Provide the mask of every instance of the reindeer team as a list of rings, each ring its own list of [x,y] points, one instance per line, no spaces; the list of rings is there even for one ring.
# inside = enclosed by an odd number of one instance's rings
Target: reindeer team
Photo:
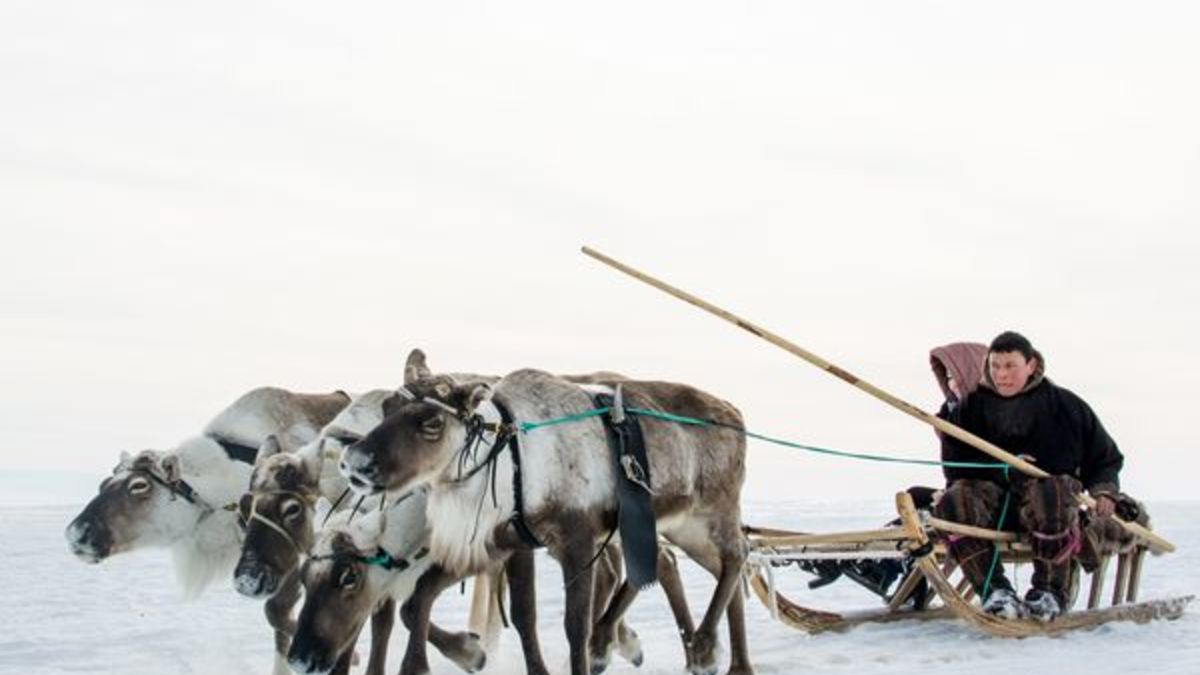
[[[230,574],[238,593],[261,600],[275,639],[274,675],[350,672],[360,631],[371,621],[368,675],[384,674],[388,640],[397,612],[409,634],[400,674],[428,674],[427,641],[466,673],[483,669],[501,623],[505,587],[510,617],[521,643],[527,674],[546,674],[536,629],[534,546],[544,546],[562,569],[571,675],[593,675],[608,667],[613,650],[640,666],[642,647],[622,617],[639,590],[625,575],[623,560],[636,553],[623,549],[618,530],[622,462],[615,458],[612,431],[597,410],[597,396],[617,397],[609,415],[628,409],[652,410],[714,422],[709,425],[684,425],[653,417],[639,417],[648,484],[642,483],[654,533],[713,575],[716,589],[698,625],[693,623],[670,546],[647,554],[681,633],[684,668],[696,675],[717,672],[718,623],[727,617],[730,675],[750,674],[740,577],[748,549],[741,530],[740,492],[744,476],[745,443],[741,414],[732,405],[688,385],[627,379],[612,372],[566,377],[526,368],[501,377],[433,373],[420,349],[409,355],[401,386],[351,397],[343,393],[306,396],[268,387],[249,392],[215,418],[200,434],[169,450],[126,455],[66,531],[69,548],[80,559],[94,564],[120,552],[155,547],[170,549],[185,593],[196,595],[214,578]],[[474,576],[473,606],[464,630],[445,630],[429,620],[439,592]],[[565,421],[521,432],[519,422]]]

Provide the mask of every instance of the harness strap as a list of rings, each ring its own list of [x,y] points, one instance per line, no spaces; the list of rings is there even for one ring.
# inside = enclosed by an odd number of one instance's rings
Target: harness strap
[[[140,472],[172,493],[203,510],[206,515],[216,510],[216,509],[203,500],[189,483],[182,479],[171,482],[164,479],[151,470],[145,469],[135,469]]]
[[[407,558],[394,556],[381,547],[378,547],[373,555],[369,556],[347,553],[335,553],[317,556],[311,556],[310,560],[318,561],[347,559],[382,568],[389,571],[402,571],[408,568],[429,554],[428,547],[423,547]]]
[[[377,549],[376,554],[372,556],[359,558],[364,564],[379,566],[386,570],[397,570],[402,571],[406,569],[416,562],[425,557],[429,552],[427,546],[420,549],[408,559],[401,557],[395,557],[381,547]]]
[[[608,409],[611,413],[601,417],[612,454],[617,510],[616,526],[620,533],[627,580],[634,588],[642,589],[657,581],[658,536],[652,498],[654,491],[651,486],[650,465],[638,414],[625,408],[621,389],[619,386],[613,396],[603,393],[593,396],[594,406],[599,409]]]
[[[492,402],[501,416],[502,424],[492,448],[509,447],[512,455],[513,473],[514,512],[510,518],[510,522],[521,540],[531,548],[539,548],[545,546],[538,539],[525,518],[523,492],[523,482],[521,466],[521,454],[517,435],[512,424],[513,418],[506,406],[493,398]]]
[[[230,459],[248,464],[253,465],[257,456],[258,448],[245,445],[219,438],[209,437],[220,445]]]

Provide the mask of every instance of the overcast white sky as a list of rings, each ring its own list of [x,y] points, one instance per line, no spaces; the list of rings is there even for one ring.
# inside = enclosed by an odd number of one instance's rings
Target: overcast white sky
[[[1197,223],[1200,215],[1200,7],[1191,2],[652,2],[358,3],[9,0],[0,6],[0,474],[23,477],[28,470],[107,472],[121,450],[170,446],[250,387],[271,384],[312,391],[393,386],[410,347],[422,346],[436,369],[502,373],[528,365],[559,372],[606,369],[697,384],[738,404],[755,430],[818,445],[923,458],[937,455],[931,431],[795,358],[581,256],[584,243],[725,306],[929,410],[940,402],[926,359],[935,344],[1021,329],[1046,353],[1050,376],[1089,400],[1127,455],[1126,488],[1149,499],[1191,496],[1196,474]],[[935,470],[842,462],[753,443],[746,497],[876,495],[941,478]]]

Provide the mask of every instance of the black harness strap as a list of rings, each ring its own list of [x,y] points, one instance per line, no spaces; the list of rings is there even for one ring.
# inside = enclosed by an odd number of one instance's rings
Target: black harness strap
[[[504,405],[494,399],[491,401],[501,416],[502,426],[492,447],[501,448],[505,445],[509,447],[512,455],[513,469],[514,512],[510,518],[510,522],[520,539],[528,546],[532,548],[539,548],[543,546],[529,525],[524,515],[523,482],[521,464],[521,455],[519,445],[518,436],[513,425],[512,415]]]
[[[617,486],[618,508],[618,528],[621,534],[622,548],[628,582],[639,590],[657,581],[658,536],[650,489],[651,479],[643,434],[637,418],[627,413],[618,423],[611,413],[602,417],[613,454],[614,470]],[[615,403],[613,396],[598,393],[594,398],[596,408],[611,408]]]
[[[213,437],[213,440],[221,446],[230,459],[244,463],[253,465],[258,452],[258,448],[244,445],[223,439]]]
[[[144,468],[134,468],[133,472],[139,473],[168,490],[171,494],[182,498],[186,501],[202,509],[206,515],[214,511],[213,507],[201,499],[191,485],[182,479],[171,482],[164,479],[151,470]]]

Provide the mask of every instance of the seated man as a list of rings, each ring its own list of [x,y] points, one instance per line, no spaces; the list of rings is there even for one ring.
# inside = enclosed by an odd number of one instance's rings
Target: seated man
[[[990,343],[982,386],[946,415],[949,421],[1011,453],[1017,454],[1050,474],[1046,479],[1035,479],[1001,469],[945,467],[948,488],[935,507],[935,514],[944,519],[991,529],[1014,529],[1031,533],[1035,559],[1032,587],[1021,604],[1001,566],[993,563],[994,544],[983,539],[957,538],[949,550],[984,603],[984,611],[1007,618],[1016,618],[1024,612],[1047,622],[1068,608],[1075,569],[1072,559],[1082,542],[1075,496],[1084,488],[1096,499],[1095,515],[1103,519],[1113,514],[1123,456],[1090,407],[1079,397],[1044,377],[1045,361],[1024,336],[1006,331]],[[955,438],[942,437],[942,460],[950,462],[996,463],[994,459]]]

